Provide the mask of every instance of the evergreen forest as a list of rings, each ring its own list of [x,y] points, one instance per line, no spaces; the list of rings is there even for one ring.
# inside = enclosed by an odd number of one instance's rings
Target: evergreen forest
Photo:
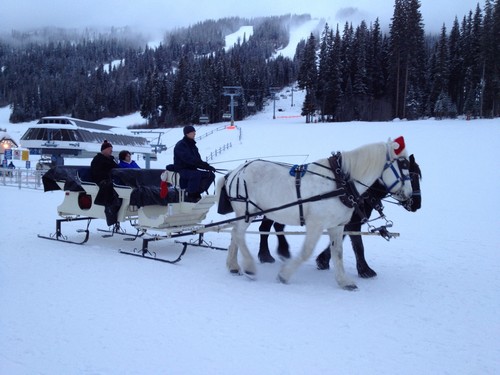
[[[416,119],[429,117],[452,118],[459,116],[488,118],[500,116],[500,0],[486,0],[449,25],[443,25],[439,34],[426,33],[418,0],[395,0],[393,16],[387,32],[382,31],[378,19],[363,21],[359,24],[331,25],[325,23],[298,44],[293,58],[285,57],[276,52],[288,45],[290,30],[311,19],[309,15],[288,15],[250,19],[236,17],[204,21],[188,27],[167,32],[158,46],[152,47],[141,36],[126,29],[116,29],[103,33],[87,30],[46,29],[28,32],[14,30],[8,35],[0,35],[0,106],[11,106],[11,123],[31,121],[46,116],[69,116],[91,121],[140,112],[150,128],[162,128],[208,121],[215,122],[223,121],[229,109],[230,100],[234,99],[234,119],[242,119],[262,109],[278,90],[295,84],[307,93],[301,111],[307,121],[382,121],[397,118]],[[225,46],[225,36],[238,30],[243,26],[253,26],[253,34],[242,38],[233,46]]]

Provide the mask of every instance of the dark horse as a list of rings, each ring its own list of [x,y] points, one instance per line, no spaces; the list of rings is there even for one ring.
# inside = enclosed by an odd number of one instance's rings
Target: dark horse
[[[419,166],[415,160],[414,155],[410,155],[410,163],[409,170],[413,192],[412,197],[407,201],[402,203],[403,207],[412,213],[421,208],[420,180],[422,176]],[[350,235],[351,242],[356,259],[356,263],[359,276],[363,278],[370,278],[377,275],[375,271],[369,267],[364,254],[364,247],[361,235]],[[369,188],[370,193],[369,198],[364,200],[362,208],[366,218],[369,218],[373,210],[378,204],[381,206],[380,200],[388,196],[387,191],[383,184],[377,181]],[[275,259],[270,253],[268,245],[268,240],[269,234],[261,234],[258,257],[261,263],[274,263]],[[347,231],[360,232],[362,225],[362,218],[359,213],[355,210],[348,224],[345,225],[344,230]],[[283,232],[285,225],[274,222],[268,218],[264,217],[259,228],[259,232],[269,232],[273,225],[276,232]],[[329,263],[331,254],[328,246],[324,251],[319,254],[316,259],[317,269],[322,270],[329,269]],[[280,258],[290,258],[289,245],[284,235],[278,234],[278,245],[277,252]]]

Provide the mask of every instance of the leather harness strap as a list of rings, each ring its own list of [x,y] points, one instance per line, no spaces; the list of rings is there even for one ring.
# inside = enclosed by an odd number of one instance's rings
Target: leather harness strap
[[[301,191],[300,193],[301,178],[303,174],[304,168],[304,166],[300,165],[295,167],[295,183],[298,201],[300,202],[301,200]],[[303,213],[303,207],[302,203],[299,203],[299,212],[300,224],[302,227],[305,223],[305,221]]]
[[[328,158],[329,165],[334,175],[334,178],[338,186],[337,187],[344,190],[345,194],[339,196],[340,201],[348,208],[354,208],[361,219],[362,217],[362,223],[368,222],[364,209],[362,209],[362,205],[363,199],[357,190],[356,186],[354,181],[344,174],[341,167],[342,161],[342,156],[340,152],[337,153]]]

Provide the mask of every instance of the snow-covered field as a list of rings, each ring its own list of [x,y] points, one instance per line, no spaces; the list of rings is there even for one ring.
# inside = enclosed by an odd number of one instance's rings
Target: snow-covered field
[[[359,290],[351,293],[338,288],[331,271],[316,271],[314,258],[328,242],[322,238],[313,256],[294,274],[289,285],[278,284],[276,279],[281,263],[258,265],[257,281],[230,275],[225,268],[226,252],[190,247],[180,263],[171,265],[118,254],[118,250],[141,247],[140,241],[126,243],[121,237],[103,238],[96,228],[105,228],[104,220],[92,222],[90,242],[82,246],[38,239],[37,234],[54,233],[57,207],[64,193],[0,186],[1,207],[0,226],[3,242],[0,254],[0,375],[65,374],[368,374],[498,374],[500,370],[500,309],[498,264],[500,260],[499,219],[500,166],[497,149],[500,132],[499,120],[433,120],[406,122],[305,124],[299,116],[300,104],[290,108],[290,98],[276,104],[285,111],[273,121],[272,107],[250,119],[237,123],[240,130],[224,130],[197,142],[203,156],[229,141],[234,145],[210,162],[220,168],[233,168],[247,158],[262,157],[301,165],[329,155],[331,151],[343,150],[404,135],[410,153],[414,153],[422,169],[423,208],[414,214],[387,203],[385,213],[401,236],[388,242],[378,237],[364,238],[368,263],[379,273],[375,279],[358,279],[349,240],[344,243],[346,272],[357,281]],[[160,169],[172,161],[171,147],[182,135],[181,129],[166,130],[164,139],[169,148],[151,167]],[[182,247],[171,239],[149,244],[163,258],[175,259]],[[8,109],[0,109],[0,126],[18,140],[29,124],[8,124]],[[229,246],[229,233],[207,233],[204,238],[220,248]],[[136,116],[101,121],[121,126],[142,121]],[[294,255],[298,252],[303,236],[289,236]],[[82,235],[75,231],[83,223],[73,223],[65,231],[75,239]],[[248,234],[247,239],[256,256],[259,236]],[[231,217],[219,216],[213,206],[205,223]],[[221,125],[198,126],[198,136]],[[78,164],[83,161],[66,159],[67,164]],[[274,250],[276,240],[271,235],[271,245]]]

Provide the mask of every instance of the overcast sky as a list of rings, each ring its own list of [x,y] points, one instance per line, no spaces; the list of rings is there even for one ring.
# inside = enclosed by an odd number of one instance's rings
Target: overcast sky
[[[129,26],[146,34],[159,36],[161,31],[189,25],[208,19],[217,19],[225,17],[236,16],[251,18],[261,16],[307,13],[314,17],[325,17],[331,25],[336,25],[339,21],[342,27],[346,19],[352,21],[355,27],[362,18],[370,24],[377,16],[383,26],[387,26],[393,14],[394,0],[248,0],[244,1],[210,0],[138,0],[0,0],[0,31],[21,30],[43,26],[70,27],[116,27]],[[426,32],[439,30],[444,22],[449,32],[456,15],[460,20],[470,9],[474,10],[478,2],[474,0],[421,0],[421,8]],[[482,9],[484,0],[478,1]]]

